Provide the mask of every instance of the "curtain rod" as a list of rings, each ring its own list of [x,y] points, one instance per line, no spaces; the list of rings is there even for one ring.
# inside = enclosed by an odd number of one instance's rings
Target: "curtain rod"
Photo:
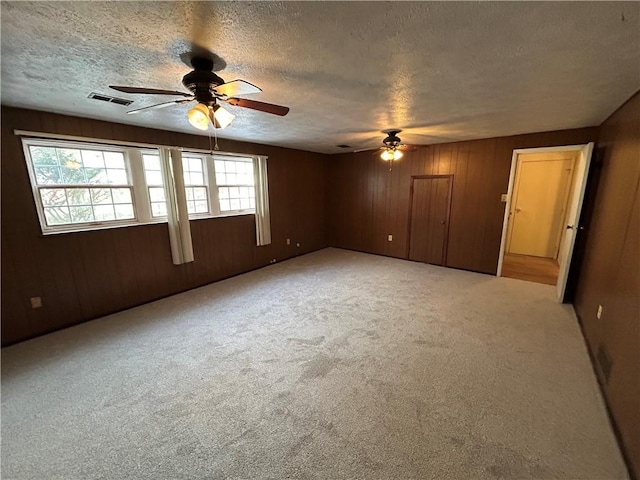
[[[203,149],[175,146],[151,144],[145,143],[103,139],[88,137],[77,136],[39,132],[15,129],[13,133],[17,136],[24,137],[48,139],[73,141],[95,143],[114,146],[125,146],[143,148],[157,149],[160,147],[174,148],[193,153],[200,153],[227,156],[243,156],[267,158],[265,155],[215,151]]]

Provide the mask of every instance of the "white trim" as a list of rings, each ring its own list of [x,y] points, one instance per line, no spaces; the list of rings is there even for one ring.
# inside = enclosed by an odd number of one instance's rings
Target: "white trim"
[[[197,153],[209,155],[231,156],[249,158],[253,158],[259,156],[254,154],[244,154],[222,151],[215,151],[195,148],[174,146],[161,144],[153,144],[116,140],[100,139],[91,137],[87,137],[57,134],[20,130],[17,129],[13,132],[15,136],[37,139],[41,139],[58,140],[70,142],[79,142],[85,144],[92,143],[101,148],[105,146],[118,147],[134,147],[144,149],[149,149],[158,150],[159,147],[163,147],[180,150],[186,153]]]
[[[513,185],[515,180],[516,172],[518,165],[518,156],[522,154],[560,152],[574,152],[579,153],[588,145],[593,145],[593,143],[588,144],[574,145],[565,145],[554,147],[522,148],[514,149],[511,158],[511,169],[509,173],[509,183],[507,189],[507,200],[504,211],[504,217],[502,221],[502,237],[500,241],[500,253],[498,259],[498,268],[496,271],[496,277],[502,277],[502,269],[507,242],[507,234],[509,227],[509,214],[511,207],[513,192]]]
[[[511,207],[514,183],[518,160],[518,155],[523,154],[542,153],[557,152],[572,151],[579,152],[588,144],[582,144],[576,145],[549,147],[527,148],[513,150],[507,194],[507,200],[505,207],[498,265],[496,276],[500,277],[502,272],[508,229],[509,215]]]
[[[517,163],[517,159],[519,154],[518,150],[513,150],[507,193],[507,200],[505,204],[505,209],[501,239],[498,265],[496,274],[497,278],[501,276],[506,245],[509,217],[509,212],[510,212],[514,181],[515,181],[515,175]]]

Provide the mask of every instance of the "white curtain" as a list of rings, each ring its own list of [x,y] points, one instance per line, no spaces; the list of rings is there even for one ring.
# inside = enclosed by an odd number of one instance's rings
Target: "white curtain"
[[[268,181],[267,174],[267,157],[254,157],[254,163],[255,203],[255,213],[256,229],[257,245],[262,246],[271,244],[270,215],[269,208]]]
[[[181,150],[162,147],[159,148],[167,210],[168,224],[173,264],[178,265],[194,261],[194,259],[190,227],[188,215],[183,173]]]

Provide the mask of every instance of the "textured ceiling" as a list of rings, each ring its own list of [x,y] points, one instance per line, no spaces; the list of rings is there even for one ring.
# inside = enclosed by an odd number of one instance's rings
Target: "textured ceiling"
[[[2,2],[1,21],[2,51],[1,98],[2,104],[198,134],[187,122],[185,104],[129,116],[126,110],[173,98],[123,94],[108,89],[109,84],[182,89],[181,77],[190,70],[179,58],[196,43],[220,55],[228,66],[217,73],[226,81],[242,78],[261,87],[264,92],[248,98],[290,106],[291,112],[286,118],[229,106],[237,118],[231,127],[221,132],[222,137],[330,153],[341,151],[336,145],[346,143],[354,149],[377,147],[384,136],[378,131],[393,127],[405,129],[401,137],[406,143],[423,144],[597,125],[640,87],[640,3],[590,2],[210,2]],[[136,100],[129,108],[86,98],[91,91]]]

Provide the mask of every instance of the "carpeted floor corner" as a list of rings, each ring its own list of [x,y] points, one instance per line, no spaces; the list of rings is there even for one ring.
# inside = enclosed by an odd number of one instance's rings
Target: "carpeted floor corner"
[[[517,479],[619,479],[627,477],[571,306],[556,304],[553,287],[336,249],[327,249],[27,342],[2,350],[2,479]]]

